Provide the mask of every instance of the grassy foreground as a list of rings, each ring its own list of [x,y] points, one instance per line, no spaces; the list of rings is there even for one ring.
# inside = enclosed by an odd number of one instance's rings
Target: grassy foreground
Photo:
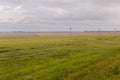
[[[96,35],[92,36],[92,35],[82,35],[80,36],[73,36],[71,41],[69,37],[61,36],[50,36],[42,37],[38,36],[24,37],[21,36],[17,37],[0,37],[0,80],[120,80],[120,36],[108,35],[100,35],[102,36]]]

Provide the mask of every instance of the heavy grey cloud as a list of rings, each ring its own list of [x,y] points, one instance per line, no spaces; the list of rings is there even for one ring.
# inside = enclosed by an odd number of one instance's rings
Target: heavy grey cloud
[[[100,28],[100,27],[104,29],[102,30],[106,30],[106,29],[110,30],[116,27],[118,29],[120,29],[119,27],[120,17],[120,0],[1,0],[0,3],[0,26],[1,30],[21,30],[30,31],[35,30],[39,31],[55,30],[64,30],[67,28],[65,27],[73,26],[73,28],[77,28],[74,30],[94,30]]]

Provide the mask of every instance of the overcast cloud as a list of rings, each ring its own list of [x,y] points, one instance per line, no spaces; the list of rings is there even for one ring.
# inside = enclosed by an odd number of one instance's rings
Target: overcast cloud
[[[115,28],[119,30],[120,30],[120,0],[0,0],[0,31],[66,31],[70,25],[72,27],[74,31],[94,30],[99,30],[97,29],[102,28],[102,30],[112,30]]]

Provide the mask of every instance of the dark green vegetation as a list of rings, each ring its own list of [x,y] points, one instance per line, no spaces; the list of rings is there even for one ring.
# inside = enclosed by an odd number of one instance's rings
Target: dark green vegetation
[[[120,36],[108,35],[101,36],[95,35],[94,36],[90,35],[82,35],[80,36],[73,36],[71,41],[70,42],[69,37],[61,36],[50,36],[42,37],[38,36],[24,37],[0,37],[0,80],[120,80]]]

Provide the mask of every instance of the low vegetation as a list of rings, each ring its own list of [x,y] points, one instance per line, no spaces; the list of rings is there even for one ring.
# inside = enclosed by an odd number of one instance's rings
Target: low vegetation
[[[72,38],[70,41],[69,37],[61,36],[47,36],[43,37],[37,36],[21,37],[23,36],[15,37],[0,37],[0,80],[119,80],[120,78],[120,37],[118,34],[117,36],[113,35],[93,35],[95,36],[89,35],[78,35],[76,36],[72,36]]]

